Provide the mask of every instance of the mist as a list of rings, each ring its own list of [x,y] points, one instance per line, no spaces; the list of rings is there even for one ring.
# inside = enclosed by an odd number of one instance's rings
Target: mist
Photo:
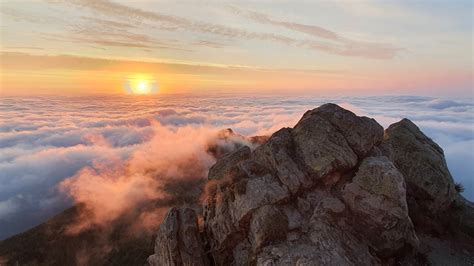
[[[131,231],[152,230],[161,221],[163,212],[171,205],[196,205],[202,192],[209,168],[219,156],[241,144],[252,145],[247,137],[257,135],[269,135],[282,127],[292,127],[305,111],[327,102],[334,102],[359,114],[374,118],[385,127],[407,116],[444,149],[449,168],[456,182],[462,183],[465,188],[464,196],[474,200],[474,182],[471,178],[473,155],[466,151],[474,149],[473,106],[469,101],[458,99],[446,99],[418,96],[341,97],[325,98],[310,96],[261,96],[255,97],[231,96],[159,96],[150,97],[117,96],[59,97],[4,97],[1,102],[2,112],[0,127],[0,239],[16,234],[40,223],[72,206],[82,206],[80,218],[68,227],[68,234],[77,234],[93,228],[104,227],[124,217],[134,217],[128,226]],[[222,133],[225,128],[232,128],[237,135],[225,138]]]

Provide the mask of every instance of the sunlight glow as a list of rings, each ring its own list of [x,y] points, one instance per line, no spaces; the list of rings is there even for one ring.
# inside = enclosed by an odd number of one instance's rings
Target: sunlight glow
[[[126,91],[131,94],[138,95],[146,95],[156,93],[158,90],[158,86],[157,81],[149,75],[137,74],[132,76],[127,79],[124,86]]]

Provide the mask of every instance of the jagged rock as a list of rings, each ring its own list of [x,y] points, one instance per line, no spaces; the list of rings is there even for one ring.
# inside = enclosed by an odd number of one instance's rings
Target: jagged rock
[[[455,190],[453,179],[447,167],[443,151],[439,146],[419,130],[419,129],[414,123],[407,119],[401,121],[391,125],[385,132],[383,144],[381,146],[384,153],[392,160],[403,175],[406,181],[409,196],[413,198],[420,207],[434,213],[440,213],[447,209],[454,200],[457,194]]]
[[[289,193],[286,187],[282,187],[275,178],[270,175],[266,175],[258,177],[242,179],[228,186],[219,187],[216,192],[208,196],[207,202],[204,213],[205,227],[207,233],[212,236],[210,243],[212,249],[216,251],[215,256],[215,260],[222,263],[227,262],[227,255],[222,250],[232,251],[236,246],[240,240],[246,236],[248,229],[248,223],[252,216],[252,213],[260,207],[270,204],[276,204],[289,198]]]
[[[319,179],[329,174],[336,169],[343,171],[349,170],[357,164],[357,156],[351,148],[342,134],[328,121],[324,118],[318,115],[313,115],[306,113],[305,115],[292,130],[292,136],[296,146],[295,150],[297,155],[307,167],[310,173],[315,179]]]
[[[359,117],[351,112],[340,107],[334,104],[325,104],[313,110],[306,112],[302,118],[292,130],[294,140],[296,144],[296,148],[298,155],[316,177],[319,178],[326,176],[335,170],[344,171],[353,168],[357,163],[359,157],[363,157],[371,150],[373,146],[381,141],[383,136],[383,129],[375,120],[364,117]]]
[[[224,178],[227,173],[228,175],[235,166],[240,162],[244,160],[249,158],[251,151],[248,146],[243,146],[232,152],[231,152],[224,156],[213,165],[209,170],[208,179],[212,180],[213,179],[219,179]]]
[[[258,249],[264,245],[272,241],[286,239],[286,235],[288,228],[288,220],[286,215],[282,213],[279,209],[274,206],[270,205],[266,205],[261,207],[253,213],[252,218],[250,225],[250,237],[252,245],[254,249]]]
[[[323,117],[333,125],[344,137],[351,148],[359,157],[359,159],[365,157],[371,150],[374,146],[382,141],[384,133],[383,127],[377,123],[374,119],[366,117],[360,117],[348,110],[342,108],[335,104],[325,104],[304,115],[307,116],[318,116]]]
[[[156,239],[155,248],[155,253],[148,258],[148,262],[150,265],[159,266],[168,265],[173,266],[183,265],[196,266],[207,265],[207,263],[202,241],[200,237],[198,225],[195,211],[189,208],[174,208],[176,207],[170,209],[161,225]]]
[[[272,135],[266,142],[255,148],[242,147],[220,158],[210,170],[203,209],[204,233],[209,254],[215,265],[422,265],[427,263],[433,241],[419,244],[417,229],[412,222],[413,210],[422,206],[433,212],[439,207],[446,212],[453,221],[442,225],[463,228],[466,232],[473,229],[473,207],[453,191],[452,177],[446,167],[442,150],[413,125],[405,121],[392,125],[384,134],[383,129],[375,120],[358,116],[333,104],[327,104],[306,113],[294,128],[283,128]],[[166,251],[175,244],[171,241],[163,241],[160,247]],[[474,242],[469,236],[463,236],[468,246]],[[158,249],[150,260],[164,257],[157,257]],[[440,199],[436,199],[436,193],[443,193]],[[434,223],[442,223],[430,216]],[[428,239],[423,231],[423,239]]]
[[[293,153],[294,147],[290,128],[283,128],[272,135],[270,139],[264,144],[258,147],[255,151],[252,157],[255,161],[261,162],[261,164],[270,166],[276,173],[276,174],[282,183],[287,186],[291,193],[295,193],[299,190],[301,186],[308,188],[313,184],[308,176],[301,170],[293,159],[295,157]]]
[[[232,129],[228,128],[217,132],[216,138],[210,141],[207,145],[207,152],[215,158],[219,159],[223,157],[229,153],[243,146],[247,146],[253,148],[265,142],[268,138],[268,136],[258,136],[248,137],[235,133]]]
[[[394,254],[403,248],[408,244],[416,247],[418,244],[418,240],[408,213],[405,183],[402,175],[392,163],[385,157],[367,157],[362,162],[356,174],[351,183],[345,185],[342,191],[343,198],[352,211],[357,215],[357,219],[361,224],[358,231],[363,232],[372,232],[364,236],[372,248],[381,256],[389,256]]]

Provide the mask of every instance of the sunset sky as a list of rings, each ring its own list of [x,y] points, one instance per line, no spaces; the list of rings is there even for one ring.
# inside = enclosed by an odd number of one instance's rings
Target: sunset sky
[[[9,1],[1,0],[1,76],[0,91],[5,95],[124,93],[130,80],[146,81],[161,93],[188,92],[288,92],[298,91],[319,93],[382,94],[427,94],[431,95],[472,96],[473,81],[472,22],[472,1],[313,1],[243,2],[199,1],[129,1],[119,0]]]
[[[358,115],[374,118],[385,128],[407,117],[444,149],[447,163],[455,182],[465,187],[464,197],[474,201],[474,120],[473,63],[473,2],[456,0],[374,1],[367,0],[321,1],[228,1],[60,0],[0,0],[0,240],[35,226],[75,204],[88,204],[107,218],[96,220],[106,224],[146,201],[165,195],[163,182],[191,178],[206,180],[208,168],[216,161],[208,152],[222,129],[230,128],[245,136],[268,136],[284,127],[293,127],[305,112],[326,103],[336,103]],[[159,192],[150,194],[150,179]]]

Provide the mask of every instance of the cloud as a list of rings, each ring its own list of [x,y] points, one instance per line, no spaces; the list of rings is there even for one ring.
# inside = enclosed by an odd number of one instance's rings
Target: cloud
[[[150,220],[150,216],[156,218],[156,213],[160,214],[163,208],[176,204],[196,205],[209,169],[216,160],[216,156],[220,156],[216,149],[232,149],[242,144],[254,147],[254,144],[242,136],[225,134],[215,128],[204,126],[189,125],[176,127],[168,127],[155,122],[152,126],[154,133],[154,137],[144,145],[139,146],[126,160],[118,159],[100,163],[95,162],[92,167],[86,167],[77,172],[74,176],[61,181],[59,186],[61,191],[65,192],[74,199],[74,203],[82,205],[82,209],[79,219],[69,226],[67,230],[67,234],[77,234],[92,228],[107,226],[123,217],[137,212],[139,221],[133,223],[134,230],[147,229],[159,224],[161,220]],[[137,211],[148,205],[155,205],[159,203],[157,207],[148,208],[144,213]],[[182,192],[186,184],[192,185]],[[143,222],[143,226],[138,223]]]
[[[431,101],[430,101],[427,106],[436,109],[456,108],[459,107],[472,107],[473,104],[471,103],[465,103],[449,100],[435,99]]]
[[[216,138],[217,131],[231,127],[236,133],[249,136],[256,135],[268,135],[283,127],[291,127],[297,122],[305,111],[327,102],[338,103],[358,114],[373,117],[385,127],[406,117],[414,121],[430,137],[444,149],[448,164],[456,182],[463,183],[466,189],[463,195],[474,200],[474,185],[471,177],[473,156],[470,152],[474,139],[474,107],[469,99],[441,99],[415,96],[333,97],[296,96],[190,95],[178,95],[161,95],[139,98],[129,96],[31,97],[3,97],[0,106],[4,113],[0,120],[0,238],[22,231],[43,221],[76,202],[85,203],[89,211],[90,223],[79,223],[78,230],[120,217],[137,205],[144,206],[144,213],[135,229],[143,222],[151,229],[155,210],[173,204],[191,203],[195,198],[181,198],[188,191],[194,191],[191,195],[200,194],[201,182],[206,177],[207,169],[214,161],[214,154],[206,151]],[[219,142],[220,146],[230,149],[237,143],[249,141],[241,138],[235,138],[228,142]],[[160,206],[147,206],[148,201],[160,201]],[[99,202],[98,208],[104,212],[98,212],[93,202]],[[113,202],[121,202],[119,209]],[[71,198],[60,191],[70,193]],[[143,189],[143,193],[136,192]]]
[[[6,69],[13,70],[22,69],[33,70],[54,69],[63,68],[71,70],[98,70],[106,68],[111,72],[121,72],[116,66],[121,64],[125,64],[135,66],[137,71],[148,71],[153,70],[158,71],[162,74],[179,74],[184,75],[189,74],[194,75],[198,73],[202,75],[213,74],[239,75],[244,76],[253,74],[259,76],[264,74],[268,74],[272,75],[285,73],[296,74],[336,74],[345,72],[331,71],[322,69],[320,70],[279,69],[271,68],[260,68],[245,66],[221,65],[198,63],[177,63],[163,62],[143,61],[120,59],[110,59],[80,56],[70,55],[41,55],[13,52],[0,52],[1,66]]]
[[[269,41],[291,46],[320,51],[343,56],[351,56],[381,59],[389,59],[394,57],[401,49],[388,44],[354,41],[343,37],[333,32],[318,26],[287,22],[273,19],[263,14],[251,11],[244,11],[231,7],[234,13],[244,16],[260,23],[269,24],[304,33],[317,38],[307,39],[298,39],[279,34],[268,32],[256,32],[236,27],[200,21],[178,16],[145,10],[107,0],[90,1],[82,0],[72,0],[68,1],[52,1],[56,3],[64,3],[89,10],[100,15],[116,20],[101,20],[93,19],[85,22],[86,27],[78,32],[82,34],[89,32],[87,37],[71,37],[74,39],[85,42],[91,42],[106,46],[112,46],[149,47],[150,37],[140,36],[148,42],[135,43],[127,41],[131,24],[150,23],[158,24],[158,29],[168,31],[187,31],[204,34],[211,34],[230,39]],[[193,42],[193,45],[198,45],[214,47],[221,47],[216,42],[204,41]],[[101,34],[95,30],[89,30],[96,27],[91,27],[90,23],[97,24],[103,29]],[[165,44],[154,48],[171,48],[176,47]],[[120,39],[104,40],[108,36],[118,37]],[[71,27],[78,27],[74,23]],[[128,21],[124,25],[123,21]]]
[[[317,38],[335,42],[337,44],[328,45],[320,42],[316,42],[309,40],[305,41],[301,41],[298,45],[313,49],[322,50],[340,55],[369,57],[383,59],[393,58],[397,53],[404,50],[389,44],[373,42],[358,41],[343,37],[335,32],[316,25],[310,25],[285,21],[273,18],[262,13],[238,8],[234,6],[226,6],[233,13],[237,15],[242,16],[258,23],[267,24],[295,31],[304,33]]]

